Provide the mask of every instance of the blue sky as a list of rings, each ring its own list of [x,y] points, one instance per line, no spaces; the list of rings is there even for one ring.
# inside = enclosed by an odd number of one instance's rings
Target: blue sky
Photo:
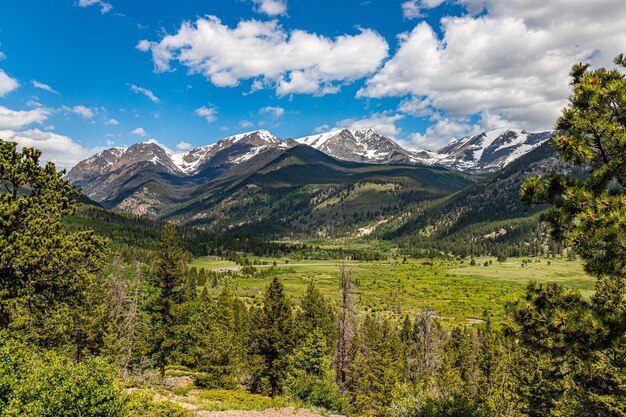
[[[102,147],[121,146],[152,138],[174,150],[209,144],[221,138],[244,131],[266,129],[282,138],[303,136],[340,127],[373,127],[408,147],[435,149],[453,138],[491,128],[506,127],[540,130],[551,128],[568,95],[567,72],[573,63],[586,60],[605,66],[626,42],[622,25],[625,7],[615,0],[600,0],[591,7],[579,0],[555,0],[552,5],[523,0],[419,0],[401,1],[379,0],[141,0],[21,0],[1,3],[0,13],[0,137],[43,148],[46,157],[66,168]],[[563,6],[571,16],[563,20]],[[576,28],[594,26],[585,32]]]

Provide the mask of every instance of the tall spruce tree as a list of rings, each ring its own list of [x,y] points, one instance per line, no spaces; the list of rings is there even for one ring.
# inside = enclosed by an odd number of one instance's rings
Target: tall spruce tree
[[[291,355],[295,346],[293,318],[290,303],[285,294],[283,285],[275,276],[264,294],[262,308],[257,311],[254,317],[254,352],[261,359],[257,363],[257,368],[254,370],[258,388],[267,383],[273,397],[280,393],[285,379],[288,373],[288,367]]]
[[[154,288],[149,300],[148,309],[150,316],[152,334],[150,335],[151,347],[151,352],[159,369],[162,378],[165,373],[165,367],[170,360],[176,346],[176,339],[178,327],[181,321],[180,312],[180,307],[189,300],[189,291],[187,279],[187,254],[179,245],[179,236],[173,224],[167,224],[163,227],[159,247],[158,255],[152,271],[152,284]]]
[[[325,345],[329,353],[333,348],[336,338],[337,333],[336,322],[336,316],[332,306],[328,300],[326,300],[318,288],[311,281],[300,304],[300,308],[296,316],[296,330],[298,334],[298,338],[303,341],[311,334],[316,331],[320,332],[325,338]]]

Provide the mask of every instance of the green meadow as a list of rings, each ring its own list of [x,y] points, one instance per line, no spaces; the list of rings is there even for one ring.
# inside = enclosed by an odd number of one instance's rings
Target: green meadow
[[[433,309],[443,322],[452,325],[467,324],[489,319],[496,325],[506,320],[505,306],[507,302],[522,295],[525,287],[530,281],[545,282],[556,282],[579,291],[588,297],[594,289],[594,280],[584,273],[581,262],[562,259],[530,258],[511,258],[504,262],[497,262],[495,258],[478,258],[476,266],[470,266],[469,261],[441,260],[409,260],[406,264],[399,260],[364,262],[349,261],[357,287],[358,306],[361,313],[374,314],[395,318],[415,313],[425,308]],[[250,304],[260,305],[261,294],[274,276],[278,276],[284,284],[288,294],[296,305],[310,281],[314,282],[326,296],[338,304],[340,295],[338,261],[304,261],[276,260],[278,266],[272,267],[273,259],[257,259],[266,261],[271,266],[256,266],[257,273],[253,275],[234,274],[225,280],[235,293]],[[236,263],[197,257],[190,265],[211,270],[236,267]],[[208,289],[218,293],[220,287]],[[483,266],[490,261],[491,265]]]

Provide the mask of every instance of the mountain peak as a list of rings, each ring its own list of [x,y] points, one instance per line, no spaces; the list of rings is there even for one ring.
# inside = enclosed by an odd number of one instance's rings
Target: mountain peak
[[[354,162],[382,164],[411,164],[418,161],[411,152],[407,151],[401,147],[394,141],[377,133],[373,128],[360,128],[354,129],[344,128],[302,138],[295,140],[299,143],[308,145],[321,151],[337,159]]]
[[[530,133],[520,129],[500,128],[482,132],[455,140],[437,151],[437,163],[448,167],[463,170],[492,171],[502,168],[509,163],[539,146],[553,136],[553,131]]]

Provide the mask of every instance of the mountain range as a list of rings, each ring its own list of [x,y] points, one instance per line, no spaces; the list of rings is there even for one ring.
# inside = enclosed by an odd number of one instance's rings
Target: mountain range
[[[304,138],[282,140],[265,130],[243,133],[182,153],[175,153],[154,141],[142,142],[126,148],[107,149],[77,164],[66,176],[69,181],[81,187],[85,194],[105,207],[220,231],[279,236],[295,236],[315,234],[322,236],[366,235],[391,220],[407,216],[407,208],[453,195],[482,180],[477,174],[493,173],[541,146],[554,132],[530,133],[519,130],[494,130],[456,140],[436,152],[407,150],[394,141],[370,129],[342,129]]]

